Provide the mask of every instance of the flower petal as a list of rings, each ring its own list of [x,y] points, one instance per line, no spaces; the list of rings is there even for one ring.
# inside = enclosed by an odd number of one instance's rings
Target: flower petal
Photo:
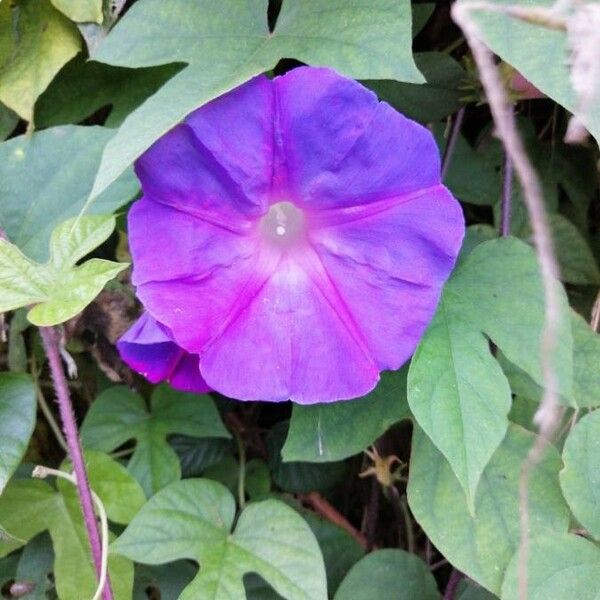
[[[464,220],[460,206],[452,197],[446,188],[441,186],[399,203],[392,201],[380,210],[369,210],[369,205],[359,210],[333,210],[310,235],[328,277],[356,322],[379,369],[397,369],[411,356],[435,311],[443,285],[454,265],[464,234]]]
[[[162,323],[167,324],[177,343],[190,352],[200,354],[207,343],[220,333],[223,328],[252,300],[273,272],[279,256],[265,251],[249,257],[242,257],[228,265],[210,270],[200,276],[161,281],[151,281],[137,287],[137,295],[146,308]]]
[[[161,138],[136,161],[135,170],[141,182],[144,195],[152,200],[173,206],[183,211],[211,217],[226,224],[264,214],[271,188],[273,145],[273,92],[271,82],[262,75],[199,109]]]
[[[168,380],[175,389],[193,392],[205,392],[210,389],[200,374],[198,357],[187,353],[174,342],[167,329],[145,312],[122,337],[117,343],[120,355],[131,368],[142,375],[152,383]]]
[[[289,256],[283,256],[275,272],[249,304],[207,347],[201,357],[201,369],[209,385],[231,397],[244,400],[258,400],[281,401],[290,399],[303,404],[334,401],[362,396],[374,387],[379,378],[379,371],[358,338],[354,327],[343,314],[343,307],[331,303],[314,283],[304,267]]]
[[[432,136],[428,130],[398,113],[387,104],[378,102],[375,94],[356,82],[345,78],[331,70],[304,67],[296,69],[275,80],[279,122],[287,171],[289,192],[294,202],[313,209],[356,205],[392,197],[397,197],[438,184],[440,180],[439,152]]]
[[[138,286],[151,281],[160,281],[190,277],[203,278],[220,269],[229,268],[250,258],[256,252],[256,244],[254,238],[243,235],[243,230],[232,230],[220,225],[160,203],[152,201],[145,197],[133,204],[129,213],[128,222],[129,242],[134,265],[132,282]]]

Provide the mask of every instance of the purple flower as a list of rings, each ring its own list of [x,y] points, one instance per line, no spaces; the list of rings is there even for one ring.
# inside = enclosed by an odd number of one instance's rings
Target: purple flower
[[[210,389],[200,374],[198,366],[198,356],[187,352],[177,345],[168,329],[151,317],[148,313],[144,313],[132,327],[118,341],[117,346],[122,357],[132,369],[140,373],[152,383],[157,383],[166,379],[177,390],[192,392],[206,392]]]
[[[305,404],[361,397],[376,385],[381,370],[399,368],[412,354],[436,308],[443,284],[453,267],[465,231],[461,207],[441,183],[438,148],[428,130],[401,115],[356,82],[327,69],[305,67],[271,80],[262,75],[199,109],[155,143],[135,164],[144,195],[129,211],[129,234],[137,293],[149,314],[167,329],[166,337],[197,358],[197,367],[210,387],[232,398],[277,401],[290,399]],[[165,346],[154,347],[151,334],[134,367],[157,378],[160,365]],[[126,362],[134,363],[123,345],[142,340],[134,328],[120,346]]]

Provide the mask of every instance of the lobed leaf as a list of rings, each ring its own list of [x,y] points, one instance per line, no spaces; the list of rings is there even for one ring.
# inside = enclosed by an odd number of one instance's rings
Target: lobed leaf
[[[165,384],[156,388],[152,396],[149,412],[142,397],[124,386],[116,386],[108,389],[98,396],[88,412],[81,429],[81,438],[85,447],[109,452],[131,440],[136,440],[136,445],[128,464],[128,471],[140,482],[148,498],[166,485],[181,478],[181,467],[176,453],[167,442],[167,435],[177,433],[200,438],[226,438],[230,437],[210,396],[175,391]]]
[[[105,240],[115,227],[115,218],[111,216],[87,216],[68,220],[56,228],[51,239],[51,259],[45,266],[35,263],[23,255],[17,247],[0,238],[0,283],[4,284],[0,292],[0,311],[12,310],[25,306],[34,305],[27,314],[28,321],[39,326],[49,326],[64,322],[81,312],[100,292],[106,283],[129,265],[100,259],[92,259],[79,266],[74,266],[76,261]]]
[[[63,600],[79,600],[93,597],[97,582],[80,506],[76,491],[72,484],[62,481],[58,484],[58,492],[45,481],[20,479],[10,482],[0,500],[0,523],[11,535],[12,539],[0,541],[0,556],[4,556],[44,531],[49,532],[54,552],[54,564],[53,569],[57,595]],[[107,456],[101,457],[96,454],[89,454],[86,458],[91,485],[102,501],[111,520],[126,522],[140,507],[144,499],[138,484],[128,475],[123,467]],[[109,560],[109,571],[115,600],[130,600],[133,583],[133,564],[123,557],[111,556]]]
[[[214,600],[246,600],[242,576],[247,573],[256,573],[262,577],[280,594],[288,600],[323,600],[327,598],[325,572],[319,547],[309,527],[293,509],[276,500],[268,500],[248,505],[242,512],[232,532],[236,504],[233,497],[223,485],[209,480],[189,479],[171,484],[152,497],[116,542],[112,543],[112,551],[139,562],[150,564],[160,564],[185,558],[197,561],[200,565],[200,571],[179,597],[183,600],[210,598]]]

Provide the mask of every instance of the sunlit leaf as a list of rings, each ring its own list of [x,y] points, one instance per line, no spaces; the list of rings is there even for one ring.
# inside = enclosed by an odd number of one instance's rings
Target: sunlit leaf
[[[50,243],[50,261],[46,264],[36,263],[24,256],[17,247],[5,240],[0,239],[0,312],[11,310],[25,306],[34,305],[27,314],[28,321],[39,326],[49,326],[64,322],[79,313],[97,296],[104,285],[129,265],[100,259],[91,259],[78,266],[74,264],[109,236],[115,227],[115,219],[111,216],[85,216],[68,220],[54,230]]]
[[[31,121],[33,117],[33,107],[38,97],[46,88],[63,65],[80,50],[80,38],[76,28],[69,20],[52,6],[48,0],[23,0],[13,6],[11,2],[0,2],[0,101],[24,119]]]

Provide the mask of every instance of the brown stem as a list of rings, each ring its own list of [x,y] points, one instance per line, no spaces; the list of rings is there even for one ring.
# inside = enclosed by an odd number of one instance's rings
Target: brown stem
[[[315,512],[324,518],[346,530],[361,546],[366,549],[368,544],[365,536],[360,532],[323,497],[318,492],[312,492],[308,494],[299,495],[299,499],[304,503],[312,507]]]

